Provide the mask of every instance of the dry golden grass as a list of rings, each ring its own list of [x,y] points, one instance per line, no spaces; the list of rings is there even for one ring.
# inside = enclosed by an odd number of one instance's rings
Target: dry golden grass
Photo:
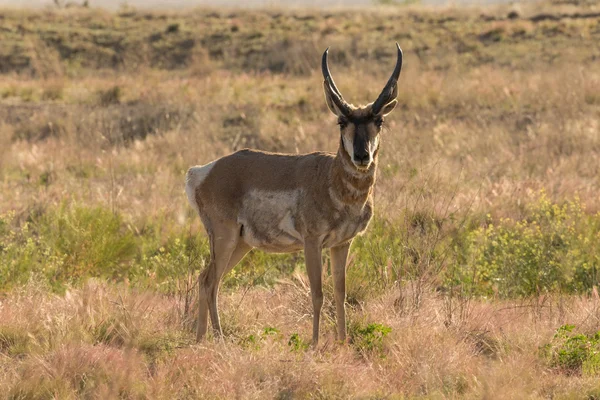
[[[123,77],[117,80],[125,98],[138,94],[140,105],[116,105],[103,108],[83,105],[100,90],[115,83],[113,79],[88,78],[65,82],[65,96],[88,96],[71,100],[79,104],[42,103],[5,105],[7,117],[0,131],[2,146],[2,192],[12,194],[1,198],[2,209],[26,210],[35,202],[55,202],[64,199],[65,190],[74,199],[110,205],[136,216],[165,210],[179,221],[188,208],[181,193],[181,177],[188,166],[209,161],[239,148],[251,147],[290,152],[306,152],[323,149],[335,151],[338,140],[333,119],[326,113],[320,88],[320,77],[316,73],[306,78],[266,75],[212,76],[202,79],[172,77],[166,72]],[[574,74],[571,66],[517,73],[484,66],[467,72],[420,72],[409,63],[402,77],[401,108],[390,118],[383,139],[381,170],[377,193],[379,207],[390,213],[403,202],[405,194],[402,189],[412,177],[423,183],[434,174],[443,185],[431,189],[433,195],[442,198],[459,184],[458,205],[473,201],[500,214],[514,212],[517,200],[526,201],[527,197],[545,187],[553,199],[562,199],[577,192],[592,211],[598,209],[599,124],[598,105],[587,98],[600,90],[600,74],[592,68],[580,68]],[[367,71],[354,71],[337,80],[348,98],[363,101],[375,96],[383,77],[371,77]],[[18,79],[11,83],[20,89],[44,87],[44,82]],[[110,146],[122,140],[121,135],[130,135],[135,141],[127,146]],[[349,84],[354,78],[364,82],[364,91]],[[50,174],[49,185],[39,185],[40,176]],[[33,137],[33,141],[14,141],[15,137]],[[150,120],[147,128],[139,125]]]
[[[130,12],[115,14],[96,10],[8,11],[2,15],[0,49],[0,214],[15,213],[14,230],[62,206],[103,207],[123,217],[128,231],[142,239],[154,228],[158,247],[174,237],[204,235],[182,191],[185,169],[245,147],[296,153],[336,149],[339,141],[335,120],[325,107],[318,64],[323,49],[331,44],[331,67],[338,85],[348,101],[362,104],[375,99],[392,69],[394,40],[406,50],[397,109],[385,123],[376,196],[378,219],[391,224],[409,215],[431,215],[445,222],[443,234],[451,241],[464,224],[476,227],[505,218],[528,218],[527,209],[543,189],[550,200],[560,203],[578,195],[588,216],[600,212],[600,21],[579,16],[598,12],[593,2],[584,6],[540,4],[441,10],[416,6],[357,11],[258,11]],[[301,271],[283,276],[273,288],[243,284],[222,293],[220,306],[226,339],[195,344],[181,293],[165,295],[160,287],[141,288],[124,279],[100,279],[70,286],[66,293],[56,294],[33,277],[30,283],[0,294],[0,397],[20,398],[490,398],[600,398],[598,377],[551,367],[539,348],[550,342],[557,328],[569,322],[590,335],[600,330],[600,304],[597,295],[566,296],[556,293],[522,301],[464,297],[442,288],[433,266],[418,277],[404,276],[373,291],[379,280],[354,282],[349,315],[352,343],[335,343],[331,284],[327,281],[323,343],[314,351],[305,346],[311,327],[310,296]],[[371,323],[392,329],[380,342],[359,332]],[[436,243],[418,248],[437,254]],[[588,238],[600,241],[597,225]],[[510,10],[518,11],[517,18],[506,18]],[[587,260],[598,265],[597,253]],[[263,260],[256,257],[242,269]],[[458,269],[464,260],[452,258]],[[536,20],[543,13],[556,17]]]
[[[118,396],[128,398],[396,398],[595,398],[600,392],[597,377],[568,376],[548,368],[540,354],[540,347],[551,340],[556,327],[568,322],[581,326],[584,331],[600,330],[600,303],[598,299],[553,296],[530,302],[497,302],[471,301],[455,305],[451,312],[447,300],[428,294],[419,309],[398,308],[398,288],[381,297],[372,299],[362,308],[350,309],[351,320],[381,323],[393,328],[380,347],[368,352],[352,344],[341,345],[334,340],[333,304],[327,304],[323,344],[317,350],[295,349],[287,343],[294,332],[308,338],[311,329],[310,298],[305,287],[295,280],[272,289],[254,289],[222,295],[224,327],[228,333],[225,339],[192,344],[193,334],[183,329],[177,313],[178,305],[170,298],[92,282],[63,296],[51,295],[31,284],[2,301],[0,344],[22,342],[0,358],[0,386],[9,398],[110,398]]]

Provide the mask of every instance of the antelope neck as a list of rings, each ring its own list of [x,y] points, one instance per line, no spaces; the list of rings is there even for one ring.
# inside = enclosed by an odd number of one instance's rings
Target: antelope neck
[[[364,205],[367,201],[372,192],[376,177],[377,160],[377,153],[375,153],[372,164],[365,170],[360,170],[355,167],[346,151],[340,146],[332,164],[330,173],[331,183],[331,187],[339,201],[348,206]]]

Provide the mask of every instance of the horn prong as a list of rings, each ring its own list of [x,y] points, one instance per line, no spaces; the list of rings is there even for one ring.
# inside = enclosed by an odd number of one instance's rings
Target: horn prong
[[[403,53],[400,46],[396,41],[397,53],[397,61],[394,70],[384,88],[381,93],[373,104],[372,111],[374,114],[378,114],[382,110],[383,106],[393,100],[394,94],[396,91],[397,82],[399,78],[402,67],[403,57]]]
[[[347,115],[350,113],[350,107],[343,97],[341,93],[335,84],[328,67],[328,53],[330,46],[324,52],[322,58],[322,62],[321,66],[326,86],[331,90],[332,98],[341,112]]]

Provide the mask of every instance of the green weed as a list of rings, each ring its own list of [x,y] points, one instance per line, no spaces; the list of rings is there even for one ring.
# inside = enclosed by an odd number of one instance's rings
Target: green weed
[[[545,345],[542,350],[545,357],[551,367],[559,369],[568,374],[581,373],[585,375],[598,375],[600,372],[600,331],[593,335],[589,335],[574,332],[576,327],[573,325],[566,324],[558,328],[551,342]]]
[[[356,239],[351,250],[347,275],[348,303],[355,304],[377,295],[393,285],[427,279],[433,283],[438,278],[446,288],[461,287],[465,294],[510,298],[527,296],[550,292],[587,293],[599,282],[600,250],[596,244],[600,237],[600,214],[588,215],[577,199],[561,204],[552,203],[543,195],[528,207],[522,220],[502,219],[494,223],[489,218],[484,224],[470,223],[459,229],[452,229],[442,232],[442,224],[429,215],[416,213],[395,222],[376,217],[366,234]],[[163,233],[160,220],[138,229],[124,220],[121,215],[105,208],[61,205],[30,216],[25,222],[18,222],[12,214],[0,215],[0,288],[6,289],[24,284],[33,276],[41,277],[55,290],[96,277],[117,281],[124,281],[168,294],[186,294],[191,305],[196,276],[210,258],[208,242],[204,235],[191,235],[183,229],[175,227]],[[224,287],[230,289],[258,285],[271,286],[279,279],[291,276],[295,269],[304,269],[303,253],[276,255],[254,250],[224,278]]]
[[[349,334],[353,346],[359,353],[375,353],[382,356],[384,351],[384,339],[392,331],[392,327],[377,323],[372,323],[364,325],[359,322],[350,323]]]
[[[181,285],[186,285],[188,277],[200,271],[209,259],[209,250],[206,238],[202,237],[171,237],[166,244],[162,245],[156,249],[149,248],[148,251],[154,251],[154,254],[143,254],[139,268],[134,269],[138,282],[142,282],[146,281],[156,289],[164,293],[173,294],[183,289]]]
[[[32,228],[31,224],[26,222],[16,230],[12,225],[14,215],[0,215],[0,289],[5,290],[26,284],[34,274],[45,276],[46,280],[51,280],[56,271],[61,269],[64,263],[63,258],[56,255],[52,248],[40,238]]]
[[[528,207],[527,215],[523,220],[501,219],[498,224],[491,223],[468,233],[468,244],[465,254],[464,267],[459,269],[456,282],[474,293],[482,295],[497,295],[508,298],[535,295],[555,291],[570,293],[588,293],[598,282],[598,272],[600,268],[600,249],[597,244],[600,233],[600,215],[590,215],[585,213],[582,204],[576,199],[560,205],[552,203],[543,194],[539,200]]]
[[[260,349],[262,345],[266,340],[270,340],[279,341],[283,339],[283,335],[281,333],[279,329],[272,327],[266,327],[259,333],[251,334],[241,338],[238,342],[242,347],[249,348],[256,350]]]
[[[120,215],[101,207],[73,207],[63,206],[54,212],[46,213],[35,219],[33,223],[42,241],[61,262],[60,268],[55,269],[53,278],[57,282],[77,281],[89,277],[103,277],[116,280],[121,280],[127,276],[130,264],[134,257],[137,249],[133,233],[129,227],[124,223]]]
[[[292,351],[297,352],[301,352],[306,351],[309,347],[309,343],[303,340],[298,333],[293,333],[290,337],[288,341],[288,345]]]

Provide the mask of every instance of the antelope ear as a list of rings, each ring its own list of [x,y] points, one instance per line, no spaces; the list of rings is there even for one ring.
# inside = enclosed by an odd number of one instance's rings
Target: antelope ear
[[[398,102],[396,99],[395,99],[383,106],[379,113],[376,115],[380,117],[384,117],[393,111],[396,106]]]
[[[331,87],[325,79],[324,83],[324,87],[325,99],[328,107],[333,114],[339,117],[344,115],[340,108],[336,104],[335,100],[340,101],[339,97],[336,93],[332,91]],[[334,96],[337,98],[334,100]]]

